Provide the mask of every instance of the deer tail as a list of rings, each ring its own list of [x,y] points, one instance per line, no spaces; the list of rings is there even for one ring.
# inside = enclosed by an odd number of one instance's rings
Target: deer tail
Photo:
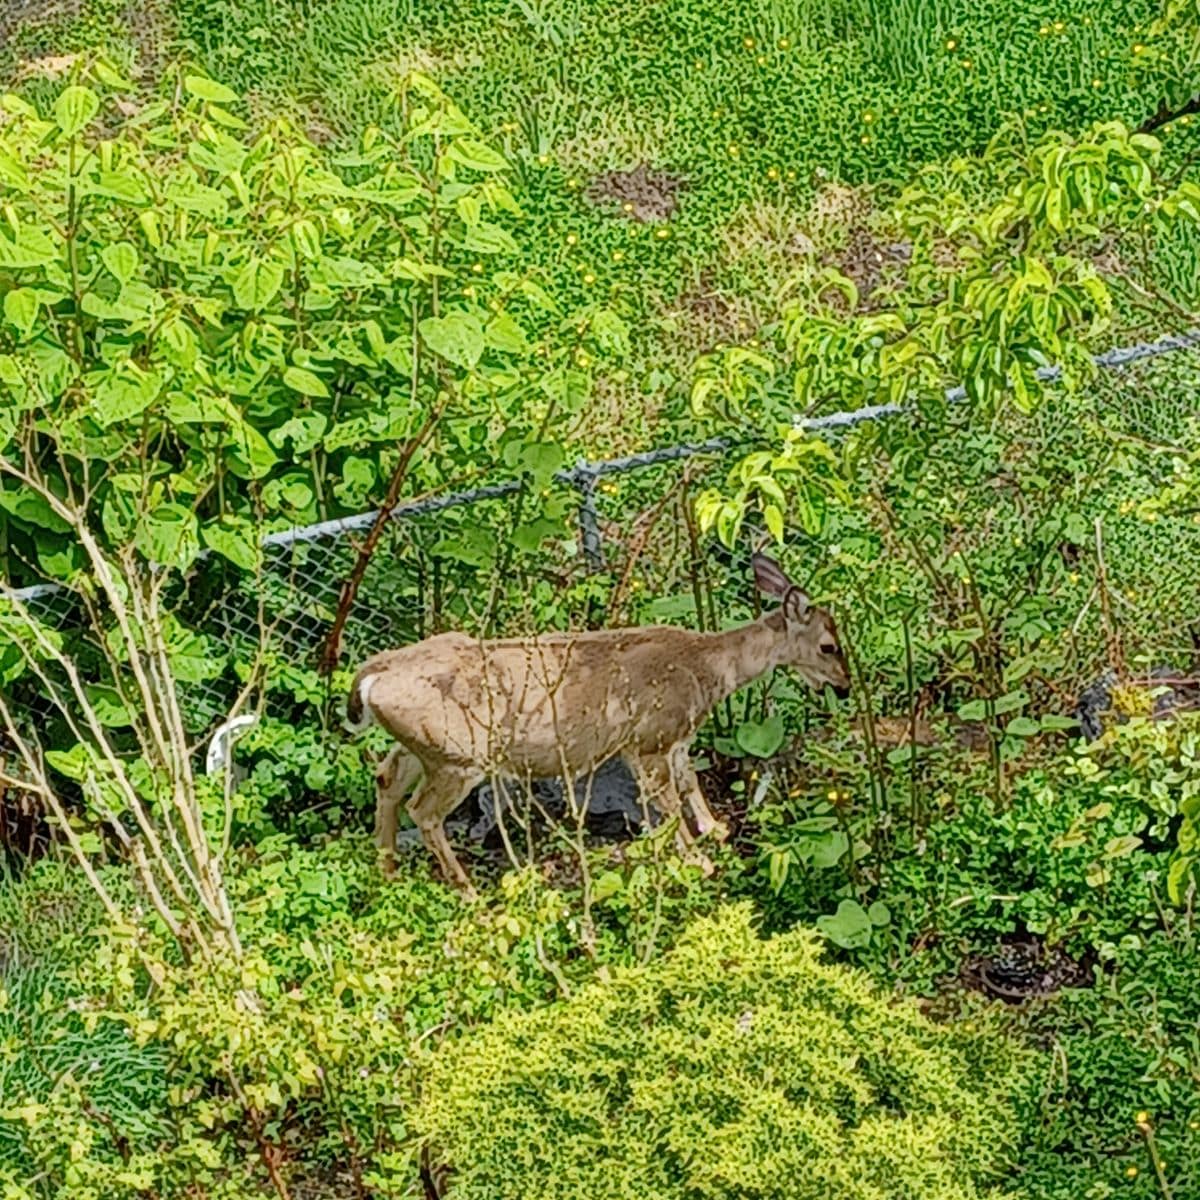
[[[355,733],[361,732],[374,723],[375,715],[370,703],[370,693],[375,680],[382,669],[380,664],[368,661],[357,673],[352,683],[347,700],[346,726],[349,731]]]

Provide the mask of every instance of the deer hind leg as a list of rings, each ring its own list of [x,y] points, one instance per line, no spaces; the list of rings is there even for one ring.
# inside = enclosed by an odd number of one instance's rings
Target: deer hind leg
[[[437,861],[444,877],[473,899],[476,894],[470,878],[455,855],[445,832],[444,821],[466,798],[472,789],[485,778],[482,772],[449,767],[442,767],[427,774],[424,782],[408,803],[407,811],[419,831],[426,847]]]
[[[686,797],[700,835],[712,833],[718,841],[724,842],[728,836],[728,827],[716,818],[709,808],[695,772],[691,765],[687,745],[682,743],[672,748],[668,756],[676,789],[680,796]]]
[[[375,834],[376,844],[381,852],[384,874],[390,876],[394,873],[399,804],[422,774],[421,762],[398,745],[386,757],[376,770],[376,807]]]
[[[639,784],[643,799],[648,800],[667,816],[677,818],[676,841],[682,860],[699,866],[706,875],[713,873],[713,865],[704,854],[694,849],[692,833],[682,815],[682,799],[669,756],[644,755],[628,758],[627,762]]]

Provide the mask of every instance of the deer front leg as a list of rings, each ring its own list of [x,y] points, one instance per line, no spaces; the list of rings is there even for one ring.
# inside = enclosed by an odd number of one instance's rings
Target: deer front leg
[[[638,782],[643,798],[647,799],[666,815],[677,818],[676,842],[682,859],[699,867],[706,876],[713,872],[713,864],[703,853],[694,849],[692,835],[682,814],[682,802],[669,757],[660,755],[629,756],[626,761]]]
[[[463,891],[468,898],[474,899],[477,895],[468,875],[455,855],[445,832],[444,821],[466,798],[472,789],[484,779],[483,772],[449,767],[443,767],[427,773],[425,780],[407,806],[407,812],[420,832],[424,844],[437,861],[444,877]]]
[[[383,873],[390,877],[395,872],[395,854],[399,804],[422,773],[422,769],[419,761],[402,747],[398,746],[392,749],[376,770],[376,793],[377,797],[375,827],[376,844],[381,853]]]
[[[687,797],[696,824],[697,832],[701,835],[711,832],[718,841],[724,842],[728,836],[728,827],[722,822],[718,821],[709,808],[695,772],[691,765],[688,744],[680,743],[669,752],[669,758],[676,789],[679,795]]]

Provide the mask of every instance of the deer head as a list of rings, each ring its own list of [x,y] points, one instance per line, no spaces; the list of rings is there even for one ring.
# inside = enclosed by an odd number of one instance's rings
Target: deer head
[[[783,663],[796,669],[812,687],[819,690],[827,683],[841,696],[848,694],[851,680],[833,617],[827,610],[812,606],[806,593],[792,581],[775,561],[760,553],[755,553],[752,558],[755,582],[761,592],[779,599],[781,604],[778,616],[787,645]]]

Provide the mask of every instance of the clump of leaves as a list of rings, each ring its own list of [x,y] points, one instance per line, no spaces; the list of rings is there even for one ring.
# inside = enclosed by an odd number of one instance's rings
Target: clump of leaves
[[[893,1005],[861,973],[822,962],[815,935],[799,929],[765,941],[757,938],[748,906],[737,905],[694,925],[670,953],[647,967],[621,970],[550,1009],[506,1015],[461,1041],[447,1043],[435,1058],[416,1120],[452,1170],[455,1193],[467,1200],[532,1195],[548,1197],[707,1196],[897,1198],[917,1195],[957,1200],[983,1195],[1012,1137],[1007,1093],[1021,1074],[1023,1057],[1001,1039],[986,1041],[964,1024],[953,1033],[935,1027],[911,1007]]]

